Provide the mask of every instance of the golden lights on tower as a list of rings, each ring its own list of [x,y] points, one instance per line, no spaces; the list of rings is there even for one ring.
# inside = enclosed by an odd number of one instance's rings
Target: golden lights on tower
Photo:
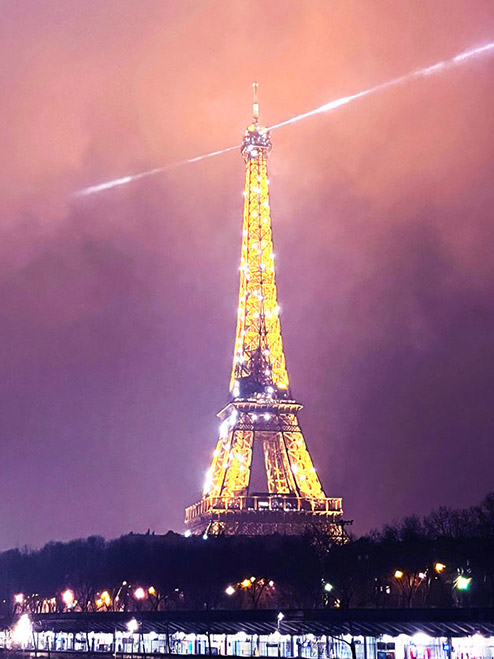
[[[277,296],[269,198],[269,183],[267,173],[267,155],[271,146],[267,130],[253,125],[249,126],[242,150],[246,163],[246,171],[240,276],[239,298],[234,356],[230,387],[232,395],[240,394],[239,384],[242,379],[250,376],[268,387],[288,390],[289,383],[284,354]]]
[[[296,518],[311,517],[331,526],[341,513],[341,499],[330,499],[326,497],[308,451],[298,420],[298,413],[303,407],[292,399],[283,346],[277,290],[271,219],[267,161],[271,148],[269,131],[260,125],[256,83],[254,89],[253,121],[246,130],[241,148],[245,164],[245,179],[239,295],[233,361],[230,383],[230,402],[218,415],[222,420],[219,437],[205,481],[202,501],[186,509],[186,522],[196,532],[265,532],[269,525],[253,522],[250,526],[236,521],[230,525],[223,521],[229,515],[239,521],[244,514],[254,520],[289,512],[293,521],[291,528],[297,527]],[[253,457],[257,450],[261,455],[264,466],[265,495],[252,498],[252,481]],[[283,524],[278,524],[275,532],[285,532]]]

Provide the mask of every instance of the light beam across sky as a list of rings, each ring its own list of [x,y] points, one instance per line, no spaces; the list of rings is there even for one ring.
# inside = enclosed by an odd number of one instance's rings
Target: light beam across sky
[[[403,84],[415,78],[424,77],[438,73],[459,65],[474,57],[478,57],[489,51],[494,50],[494,41],[485,45],[467,50],[448,60],[444,60],[430,66],[415,71],[393,79],[352,95],[340,98],[323,105],[317,108],[270,126],[270,130],[294,123],[314,115],[330,111],[347,104],[362,97],[377,93],[392,87]]]
[[[216,156],[236,149],[237,145],[187,159],[180,160],[160,167],[149,170],[133,175],[126,176],[99,184],[87,187],[76,192],[72,195],[77,197],[86,196],[104,191],[116,187],[172,169],[179,166],[192,163]]]
[[[405,83],[414,79],[433,75],[461,65],[473,58],[479,57],[489,53],[494,50],[494,41],[483,45],[466,50],[449,59],[441,61],[435,64],[403,75],[354,94],[336,99],[314,109],[295,116],[273,125],[269,126],[269,131],[297,122],[315,115],[331,111],[359,99]],[[74,193],[74,197],[82,197],[94,194],[136,181],[168,170],[179,166],[192,163],[223,154],[238,148],[239,144],[191,158],[178,161],[133,175],[129,175],[84,188]]]

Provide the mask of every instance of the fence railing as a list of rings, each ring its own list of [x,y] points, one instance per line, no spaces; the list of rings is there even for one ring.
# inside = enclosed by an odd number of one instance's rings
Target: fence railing
[[[342,498],[308,499],[294,496],[274,495],[257,495],[253,496],[206,497],[186,509],[186,523],[207,513],[247,512],[274,513],[289,513],[294,512],[322,515],[337,515],[342,513]]]

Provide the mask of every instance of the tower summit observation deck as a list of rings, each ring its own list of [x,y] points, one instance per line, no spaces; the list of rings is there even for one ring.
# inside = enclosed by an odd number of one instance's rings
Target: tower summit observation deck
[[[259,106],[257,100],[257,84],[254,84],[253,122],[246,130],[241,148],[246,168],[238,311],[229,403],[218,414],[221,420],[220,434],[206,478],[202,499],[186,509],[185,523],[193,534],[262,535],[274,533],[287,534],[301,534],[315,528],[336,538],[342,536],[338,523],[342,513],[342,499],[326,497],[310,455],[298,419],[302,405],[293,399],[290,389],[282,338],[276,285],[269,197],[267,161],[271,148],[269,131],[259,124]]]

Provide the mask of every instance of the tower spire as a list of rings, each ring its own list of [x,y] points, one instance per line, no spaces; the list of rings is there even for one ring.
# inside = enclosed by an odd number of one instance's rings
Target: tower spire
[[[246,165],[238,309],[229,403],[218,415],[221,419],[220,434],[206,478],[202,500],[186,509],[186,522],[194,533],[217,533],[254,535],[272,533],[298,534],[316,526],[336,538],[342,536],[336,522],[342,512],[340,499],[326,497],[305,442],[298,420],[298,414],[302,407],[291,395],[282,338],[276,282],[270,207],[267,161],[271,149],[270,132],[259,124],[258,84],[254,82],[253,122],[246,130],[240,150]]]
[[[259,121],[259,114],[258,91],[258,83],[254,81],[253,86],[253,122],[256,126],[257,125]]]

